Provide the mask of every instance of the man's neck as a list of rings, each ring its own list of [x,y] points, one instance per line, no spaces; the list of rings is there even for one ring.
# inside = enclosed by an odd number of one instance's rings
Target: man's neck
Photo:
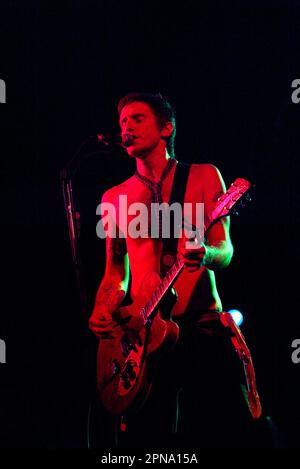
[[[150,179],[154,182],[158,182],[159,181],[164,170],[168,160],[170,159],[170,155],[168,153],[166,149],[163,151],[153,152],[143,159],[136,158],[137,171],[142,175]]]

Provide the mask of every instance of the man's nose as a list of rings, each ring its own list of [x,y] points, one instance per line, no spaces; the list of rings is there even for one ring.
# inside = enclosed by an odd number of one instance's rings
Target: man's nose
[[[125,123],[124,128],[124,133],[131,132],[134,130],[134,124],[133,120],[129,120]]]

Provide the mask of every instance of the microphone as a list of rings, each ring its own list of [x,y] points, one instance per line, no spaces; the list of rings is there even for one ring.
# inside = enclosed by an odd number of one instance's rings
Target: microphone
[[[126,134],[118,134],[113,136],[102,134],[100,134],[96,135],[97,140],[104,145],[107,146],[116,144],[126,148],[133,144],[134,139],[132,135],[128,134],[124,133]]]
[[[83,153],[84,147],[96,138],[98,142],[102,144],[107,147],[112,147],[112,145],[119,145],[125,149],[133,144],[134,140],[134,136],[128,133],[123,134],[107,135],[103,134],[91,135],[82,142],[78,149],[75,153],[73,157],[60,172],[60,177],[62,182],[68,181],[73,177],[76,172],[78,168],[78,164],[82,157],[86,158],[98,153],[99,152]],[[113,149],[109,148],[106,150],[99,150],[103,153],[110,153]]]
[[[133,135],[126,133],[122,135],[122,146],[126,148],[132,145],[134,141],[134,139]]]

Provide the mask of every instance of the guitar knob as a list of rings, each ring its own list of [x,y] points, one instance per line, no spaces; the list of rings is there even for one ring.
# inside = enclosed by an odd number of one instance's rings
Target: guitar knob
[[[129,379],[134,380],[136,377],[136,372],[134,370],[134,365],[133,365],[130,363],[128,363],[126,372],[127,372]]]

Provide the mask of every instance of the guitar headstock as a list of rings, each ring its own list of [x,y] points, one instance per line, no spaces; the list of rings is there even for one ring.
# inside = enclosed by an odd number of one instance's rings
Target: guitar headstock
[[[231,185],[225,194],[224,194],[218,198],[216,206],[212,214],[211,219],[211,223],[215,223],[219,219],[232,214],[238,214],[237,209],[244,207],[244,201],[251,201],[250,194],[250,190],[252,187],[251,183],[245,179],[241,178],[237,178]]]

